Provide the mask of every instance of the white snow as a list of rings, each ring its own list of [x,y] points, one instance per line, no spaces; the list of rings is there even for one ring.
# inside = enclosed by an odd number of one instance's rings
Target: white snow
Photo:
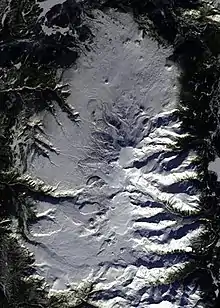
[[[63,83],[70,83],[71,93],[68,101],[79,113],[80,121],[74,124],[56,105],[57,120],[50,113],[43,113],[39,115],[48,139],[58,153],[50,152],[50,161],[40,155],[29,160],[28,172],[25,180],[46,191],[49,196],[37,203],[37,213],[43,218],[31,228],[31,236],[42,244],[37,246],[29,246],[36,259],[36,267],[39,274],[45,277],[51,288],[57,290],[65,290],[68,283],[94,282],[94,293],[100,295],[100,299],[90,297],[90,302],[103,308],[127,307],[152,308],[156,307],[167,308],[180,306],[164,300],[165,294],[161,285],[169,284],[169,279],[188,265],[184,255],[192,250],[191,245],[192,240],[197,239],[204,230],[204,226],[192,227],[187,213],[196,214],[200,210],[198,206],[199,194],[190,195],[186,190],[174,194],[169,187],[189,177],[197,177],[192,164],[195,153],[188,153],[183,161],[179,160],[178,154],[169,146],[175,144],[177,138],[182,135],[179,122],[174,117],[178,92],[178,70],[174,65],[167,67],[167,58],[172,54],[172,50],[158,45],[152,38],[144,37],[130,15],[121,13],[117,13],[112,10],[109,14],[95,11],[96,20],[91,25],[95,38],[90,51],[80,57],[76,67],[66,71],[63,77]],[[152,294],[152,285],[157,286],[158,294],[153,304],[153,299],[156,294]],[[189,225],[187,234],[183,236],[181,228],[187,226],[185,219]],[[180,301],[181,290],[178,297],[173,296],[172,301]],[[190,298],[190,291],[185,296]],[[50,1],[41,3],[49,5]],[[172,237],[176,231],[177,238]],[[175,258],[169,255],[174,252]],[[115,294],[113,299],[110,294]]]

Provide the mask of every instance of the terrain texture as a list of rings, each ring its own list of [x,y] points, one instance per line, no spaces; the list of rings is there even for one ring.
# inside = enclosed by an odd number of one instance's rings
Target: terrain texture
[[[220,130],[219,117],[219,96],[220,10],[218,1],[178,1],[124,0],[120,1],[30,0],[4,1],[0,2],[0,164],[0,306],[4,308],[47,308],[97,307],[102,308],[187,308],[220,307],[219,219]]]

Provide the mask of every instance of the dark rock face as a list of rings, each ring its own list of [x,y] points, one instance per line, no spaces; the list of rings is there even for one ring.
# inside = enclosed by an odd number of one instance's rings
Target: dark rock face
[[[82,9],[80,5],[80,4],[75,3],[77,2],[73,0],[68,0],[61,4],[58,4],[52,7],[49,12],[46,13],[46,18],[47,20],[46,25],[50,27],[55,25],[64,28],[71,25],[74,27],[79,26],[81,23],[81,15]]]
[[[1,234],[0,257],[0,303],[2,307],[149,307],[212,307],[219,302],[219,185],[217,176],[209,170],[209,165],[219,154],[219,11],[203,1],[134,1],[130,0],[116,1],[46,1],[24,0],[20,1],[1,2],[0,57],[0,221]],[[21,244],[26,245],[33,254],[33,259]],[[40,276],[47,280],[47,287]],[[40,274],[37,278],[32,274]]]

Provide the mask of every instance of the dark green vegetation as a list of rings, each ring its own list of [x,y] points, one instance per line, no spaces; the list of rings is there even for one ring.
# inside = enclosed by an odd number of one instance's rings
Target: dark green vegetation
[[[0,304],[2,308],[51,307],[69,307],[66,298],[48,297],[43,281],[26,278],[34,272],[31,266],[33,260],[25,250],[19,245],[18,240],[14,235],[27,237],[28,224],[36,218],[34,214],[32,200],[27,197],[31,194],[26,186],[16,182],[16,177],[25,171],[26,157],[33,147],[38,154],[48,155],[41,141],[35,139],[35,131],[41,128],[28,126],[28,121],[33,114],[45,109],[55,115],[54,103],[59,104],[74,121],[76,116],[65,102],[66,96],[61,88],[56,88],[63,70],[73,64],[80,52],[81,42],[85,42],[91,38],[91,33],[82,20],[83,7],[72,0],[65,1],[63,5],[55,5],[44,17],[38,18],[41,12],[34,0],[17,0],[11,1],[0,34],[0,214],[1,218],[0,225]],[[140,27],[164,44],[173,45],[174,53],[170,60],[178,64],[182,71],[179,115],[183,123],[183,131],[189,132],[189,136],[179,141],[178,148],[195,149],[200,159],[196,162],[200,176],[199,187],[203,194],[203,212],[201,216],[209,221],[210,229],[210,238],[204,238],[197,248],[198,270],[186,278],[200,277],[206,294],[207,307],[213,307],[213,288],[209,290],[211,281],[210,269],[220,282],[220,250],[214,246],[219,237],[220,221],[219,201],[220,195],[220,186],[215,175],[208,171],[208,165],[220,152],[219,97],[219,81],[220,25],[209,16],[218,14],[216,10],[197,1],[136,0],[110,0],[99,2],[92,1],[88,6],[97,6],[103,10],[112,7],[125,11],[132,12]],[[48,28],[54,25],[62,28],[69,27],[70,33],[65,36],[57,32],[47,36],[42,28],[43,21]],[[17,136],[14,127],[20,128],[21,136]],[[90,307],[83,303],[73,307]],[[3,7],[6,11],[7,3],[2,2]],[[14,148],[10,145],[15,141]],[[59,68],[60,74],[56,74]],[[211,264],[209,270],[207,264]]]

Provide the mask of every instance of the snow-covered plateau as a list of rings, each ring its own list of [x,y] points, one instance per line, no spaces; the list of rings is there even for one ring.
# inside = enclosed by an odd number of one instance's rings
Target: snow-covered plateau
[[[184,285],[180,279],[189,268],[194,266],[193,246],[206,231],[205,223],[199,219],[200,205],[200,195],[194,185],[194,181],[197,177],[195,165],[196,153],[175,148],[176,141],[185,136],[178,115],[180,69],[168,59],[173,49],[158,44],[154,39],[143,34],[130,14],[124,13],[111,9],[104,13],[98,10],[93,11],[95,18],[87,20],[94,37],[89,49],[83,51],[73,68],[67,69],[62,77],[61,85],[69,84],[71,92],[67,102],[79,114],[78,121],[74,123],[59,106],[55,105],[56,117],[47,111],[40,112],[32,117],[29,124],[40,123],[44,133],[39,132],[38,139],[50,145],[49,156],[29,155],[27,171],[22,177],[43,183],[41,188],[52,187],[51,193],[36,200],[36,212],[39,220],[30,227],[30,236],[37,244],[26,244],[34,255],[37,274],[44,277],[49,285],[51,293],[75,290],[77,295],[83,294],[87,303],[102,308],[179,308],[202,308],[199,285],[194,281]]]

